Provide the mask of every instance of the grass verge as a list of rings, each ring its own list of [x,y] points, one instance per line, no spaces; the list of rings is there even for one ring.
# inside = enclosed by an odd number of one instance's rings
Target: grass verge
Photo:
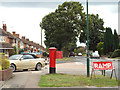
[[[80,75],[74,75],[60,74],[49,74],[47,75],[42,75],[38,84],[40,87],[67,87],[82,86],[89,86],[104,87],[111,87],[118,86],[118,80],[117,82],[115,78],[111,79],[110,78],[109,76],[105,76],[105,77],[101,75],[96,75],[97,79],[96,77],[96,81],[95,78],[91,79],[87,77],[84,75],[78,76]]]
[[[56,61],[68,61],[73,60],[73,58],[67,57],[63,57],[63,59],[56,59]]]

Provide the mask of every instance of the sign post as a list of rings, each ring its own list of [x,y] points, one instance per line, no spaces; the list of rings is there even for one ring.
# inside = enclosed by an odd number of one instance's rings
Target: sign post
[[[87,1],[86,5],[87,3],[86,7],[87,5],[87,77],[89,77],[89,66],[90,68],[89,63],[89,22],[88,9],[88,0]]]
[[[92,77],[92,75],[93,71],[95,75],[94,69],[95,70],[105,70],[103,71],[108,70],[112,70],[111,77],[109,78],[112,78],[113,72],[114,69],[115,76],[117,81],[117,78],[115,70],[113,67],[113,65],[111,61],[107,61],[105,62],[93,62],[93,66],[91,74],[91,79]],[[103,73],[105,74],[105,72]],[[104,76],[105,76],[106,75],[104,75]]]
[[[55,66],[56,62],[55,63],[56,55],[56,48],[52,47],[50,48],[49,49],[49,55],[50,61],[49,65],[50,63],[49,73],[51,74],[52,72],[52,74],[56,73],[56,64]]]

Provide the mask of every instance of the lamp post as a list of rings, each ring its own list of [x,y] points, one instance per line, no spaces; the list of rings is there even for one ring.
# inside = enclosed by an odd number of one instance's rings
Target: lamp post
[[[87,77],[89,77],[89,24],[88,11],[88,0],[87,1],[86,5],[87,7]]]
[[[41,28],[41,47],[42,45],[42,26]]]

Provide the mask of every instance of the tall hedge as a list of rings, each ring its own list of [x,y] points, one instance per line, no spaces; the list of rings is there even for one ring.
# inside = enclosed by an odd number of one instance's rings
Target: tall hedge
[[[114,40],[113,37],[114,37],[112,33],[112,29],[108,27],[107,29],[106,27],[106,32],[104,34],[104,51],[103,49],[105,55],[106,54],[109,52],[111,52],[115,49],[113,49],[113,44]]]
[[[113,46],[114,50],[119,48],[119,37],[115,29],[114,31],[114,35],[112,36],[114,36],[113,41],[114,39],[113,43]]]

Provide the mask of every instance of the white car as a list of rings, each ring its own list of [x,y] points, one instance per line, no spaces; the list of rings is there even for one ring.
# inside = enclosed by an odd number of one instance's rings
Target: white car
[[[96,51],[92,53],[90,57],[93,58],[100,58],[100,56],[98,52],[99,51]]]
[[[38,70],[42,70],[40,69],[45,66],[45,59],[43,58],[36,58],[31,55],[23,55],[17,54],[19,55],[14,55],[9,58],[10,63],[10,67],[14,68],[13,69],[13,71],[27,69],[34,69],[40,71]]]
[[[80,53],[78,53],[78,56],[82,56],[82,54]]]

